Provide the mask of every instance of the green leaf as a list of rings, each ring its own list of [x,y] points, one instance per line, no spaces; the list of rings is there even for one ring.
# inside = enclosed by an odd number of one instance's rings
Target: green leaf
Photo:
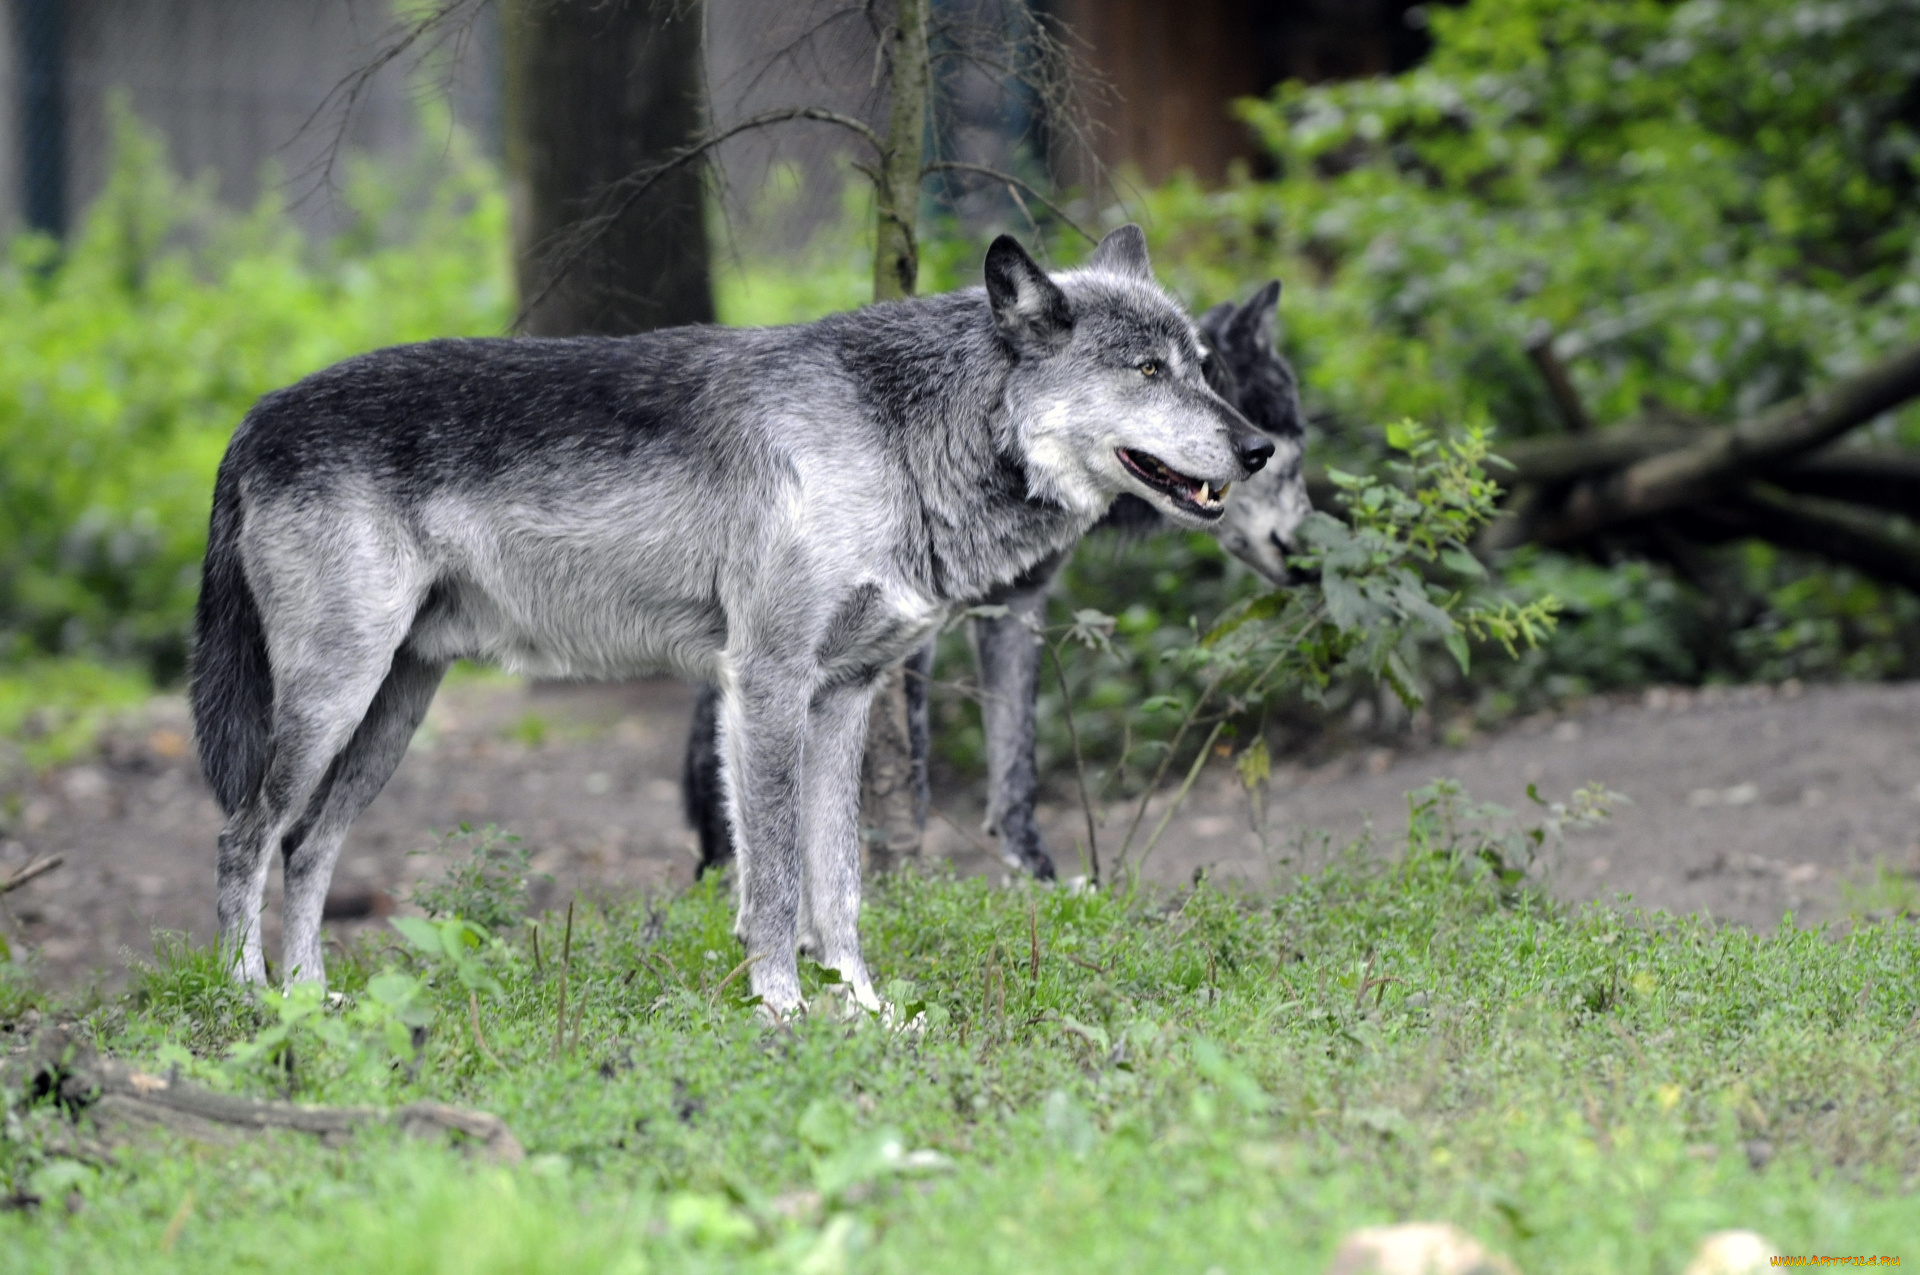
[[[1465,634],[1456,629],[1445,637],[1444,642],[1446,648],[1456,661],[1462,674],[1470,672],[1470,647]]]
[[[847,1144],[853,1127],[852,1117],[844,1105],[830,1098],[815,1098],[805,1109],[796,1128],[796,1132],[802,1141],[817,1152],[826,1153],[835,1151]]]
[[[1370,610],[1360,589],[1342,575],[1328,575],[1323,577],[1321,586],[1329,617],[1341,631],[1351,631],[1359,628],[1366,622]]]
[[[368,994],[377,1002],[383,1005],[397,1008],[409,1004],[419,992],[420,986],[418,979],[397,971],[386,971],[372,977],[368,983]]]
[[[1201,638],[1199,643],[1204,647],[1211,647],[1221,639],[1247,624],[1276,617],[1283,613],[1293,600],[1289,593],[1277,590],[1257,597],[1236,611],[1232,611]]]
[[[439,956],[445,954],[446,950],[439,926],[423,918],[413,917],[391,917],[390,924],[409,944],[428,955]]]
[[[1450,549],[1442,552],[1440,556],[1443,563],[1458,574],[1473,578],[1486,578],[1487,572],[1485,567],[1475,555],[1463,549]]]
[[[1395,450],[1403,452],[1411,452],[1427,435],[1425,428],[1411,419],[1404,418],[1386,425],[1385,434],[1388,445]]]

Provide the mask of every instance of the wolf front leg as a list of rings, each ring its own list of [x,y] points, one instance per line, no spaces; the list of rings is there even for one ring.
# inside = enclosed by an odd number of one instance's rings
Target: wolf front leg
[[[1042,652],[1039,631],[1049,580],[1045,578],[998,599],[1009,609],[1005,617],[972,619],[970,630],[982,687],[981,701],[989,777],[986,831],[999,837],[1002,857],[1011,865],[1021,868],[1046,881],[1057,875],[1035,821],[1037,778],[1035,755],[1035,711]]]
[[[753,961],[749,984],[770,1013],[782,1017],[802,1008],[797,969],[798,926],[803,889],[800,812],[809,713],[807,680],[767,660],[739,659],[721,705],[722,776],[731,812],[737,862],[738,933]]]
[[[864,682],[817,693],[809,714],[803,807],[804,882],[809,934],[821,962],[839,973],[852,997],[864,1008],[878,1010],[879,1003],[863,960],[858,932],[862,879],[858,824],[861,762],[874,685]]]

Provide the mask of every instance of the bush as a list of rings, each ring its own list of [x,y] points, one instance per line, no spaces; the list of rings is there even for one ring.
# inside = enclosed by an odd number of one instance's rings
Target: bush
[[[116,114],[110,180],[65,252],[40,236],[17,239],[0,277],[0,593],[0,658],[59,653],[135,664],[166,680],[182,670],[204,543],[212,477],[231,431],[257,396],[348,355],[391,342],[501,330],[511,313],[504,202],[497,179],[456,133],[440,166],[401,174],[351,160],[344,198],[358,223],[330,244],[312,246],[271,199],[242,216],[219,209],[206,185],[183,183],[172,174],[161,144],[122,108]]]
[[[1920,14],[1892,0],[1715,2],[1479,0],[1461,8],[1428,7],[1436,46],[1427,64],[1401,76],[1318,86],[1289,84],[1242,109],[1267,145],[1275,175],[1209,191],[1186,179],[1143,192],[1128,213],[1147,225],[1157,273],[1198,308],[1282,277],[1283,345],[1301,374],[1320,457],[1366,471],[1383,459],[1381,425],[1407,415],[1434,425],[1486,425],[1499,441],[1563,428],[1525,345],[1548,330],[1593,416],[1603,424],[1642,414],[1734,420],[1920,339],[1920,208],[1916,203]],[[1920,601],[1849,571],[1749,542],[1706,551],[1673,566],[1642,559],[1643,544],[1619,543],[1600,561],[1528,551],[1500,568],[1516,600],[1554,593],[1569,604],[1562,631],[1518,664],[1483,660],[1464,684],[1442,659],[1421,667],[1422,680],[1491,716],[1644,681],[1914,675]],[[1129,590],[1133,667],[1082,674],[1095,698],[1136,700],[1168,689],[1149,657],[1257,586],[1201,538],[1162,537],[1124,553],[1088,546],[1069,569],[1056,619]],[[1920,445],[1920,407],[1910,406],[1859,432],[1859,440]]]

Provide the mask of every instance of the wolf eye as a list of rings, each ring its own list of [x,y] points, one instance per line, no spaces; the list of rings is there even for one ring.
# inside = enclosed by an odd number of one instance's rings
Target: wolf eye
[[[1161,371],[1161,364],[1154,360],[1146,360],[1138,365],[1138,371],[1147,378],[1157,377]]]

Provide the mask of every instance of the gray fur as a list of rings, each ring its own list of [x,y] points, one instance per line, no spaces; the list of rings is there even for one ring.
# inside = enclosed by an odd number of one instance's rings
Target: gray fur
[[[1275,442],[1275,453],[1261,470],[1233,489],[1224,519],[1213,529],[1225,548],[1279,587],[1293,582],[1288,557],[1295,529],[1310,510],[1303,473],[1304,421],[1292,367],[1275,351],[1278,282],[1273,280],[1241,306],[1226,301],[1206,313],[1200,323],[1210,355],[1208,375],[1215,388]],[[1036,707],[1043,654],[1038,628],[1044,621],[1045,599],[1064,556],[1046,563],[999,597],[1007,616],[969,620],[981,688],[982,721],[989,775],[985,831],[996,839],[1004,861],[1046,880],[1055,876],[1055,867],[1037,824],[1038,775],[1035,761]],[[1110,516],[1106,524],[1141,533],[1164,524],[1155,510],[1141,510],[1130,516]],[[1135,502],[1123,497],[1116,514]]]
[[[992,595],[1075,543],[1122,492],[1134,492],[1183,525],[1211,526],[1224,512],[1207,495],[1254,472],[1274,449],[1204,383],[1197,330],[1169,296],[1130,269],[1090,268],[1049,277],[1005,236],[987,253],[986,287],[774,329],[683,328],[622,339],[435,341],[356,357],[261,400],[236,433],[218,477],[196,657],[194,701],[203,761],[231,815],[219,842],[220,935],[242,978],[264,981],[259,919],[269,850],[287,853],[287,976],[324,978],[317,922],[333,862],[349,822],[386,781],[447,663],[464,656],[547,677],[623,678],[664,671],[721,686],[722,779],[740,858],[739,931],[753,957],[752,988],[774,1014],[800,1007],[795,952],[803,934],[864,1006],[878,1005],[859,950],[858,766],[870,693],[882,670],[916,650],[953,610]]]
[[[1293,370],[1275,349],[1278,281],[1265,284],[1244,305],[1222,302],[1200,319],[1209,384],[1274,441],[1275,454],[1259,472],[1235,488],[1214,531],[1228,549],[1278,586],[1292,581],[1288,559],[1293,533],[1309,508],[1302,471],[1304,424]],[[1008,606],[1006,617],[971,619],[988,769],[986,827],[1007,863],[1047,880],[1056,874],[1036,821],[1038,776],[1035,758],[1036,699],[1041,678],[1042,646],[1036,633],[1043,622],[1045,598],[1065,554],[1048,560],[988,600]],[[718,787],[719,764],[714,724],[717,696],[712,688],[702,688],[690,730],[683,792],[689,821],[699,832],[702,873],[730,860],[732,854]],[[924,807],[929,734],[926,713],[926,675],[932,659],[929,645],[909,668],[910,730]],[[1143,534],[1166,525],[1154,508],[1130,495],[1119,498],[1097,527]]]

